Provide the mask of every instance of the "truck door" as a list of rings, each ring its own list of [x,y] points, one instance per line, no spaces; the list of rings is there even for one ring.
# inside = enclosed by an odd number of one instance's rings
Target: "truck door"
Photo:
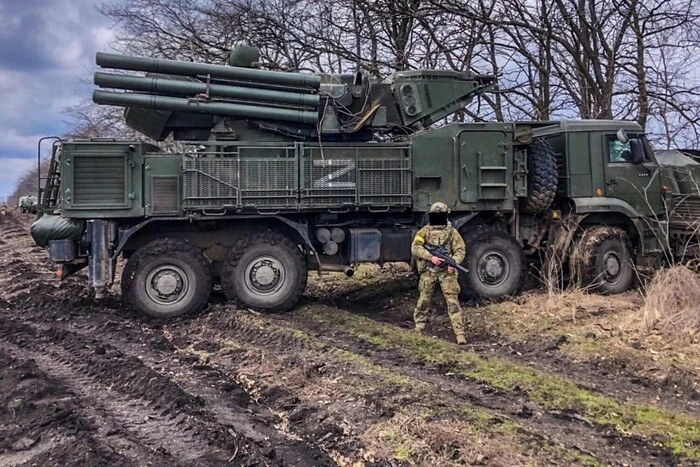
[[[643,144],[645,155],[645,161],[640,164],[632,163],[630,142],[624,143],[620,142],[615,134],[603,134],[603,152],[605,171],[605,196],[619,198],[627,202],[643,216],[653,216],[661,212],[661,205],[660,174],[649,144],[644,135],[636,134],[628,134],[630,140],[636,139]]]

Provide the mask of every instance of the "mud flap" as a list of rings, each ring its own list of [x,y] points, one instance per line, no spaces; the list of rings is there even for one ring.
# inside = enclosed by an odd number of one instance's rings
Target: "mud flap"
[[[560,288],[563,286],[562,280],[564,271],[564,264],[569,260],[569,256],[572,249],[574,237],[580,224],[587,215],[573,215],[563,218],[553,219],[550,226],[547,238],[548,246],[545,253],[545,260],[543,265],[542,274],[544,281],[549,287]]]

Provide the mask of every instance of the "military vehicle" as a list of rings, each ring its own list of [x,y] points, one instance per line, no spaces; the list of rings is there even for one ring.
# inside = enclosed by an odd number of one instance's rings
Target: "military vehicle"
[[[37,197],[32,195],[27,195],[19,198],[18,203],[18,209],[23,213],[37,213]]]
[[[132,74],[96,72],[94,103],[125,107],[125,122],[155,142],[168,141],[169,152],[143,141],[87,140],[54,140],[49,172],[42,179],[40,214],[31,231],[34,239],[59,266],[62,278],[86,266],[97,297],[101,297],[114,281],[117,258],[127,259],[120,283],[126,304],[155,317],[172,317],[204,308],[217,281],[229,299],[254,310],[286,311],[297,303],[305,288],[309,270],[351,273],[358,263],[410,262],[410,244],[432,202],[444,201],[451,207],[451,220],[467,242],[466,274],[459,273],[464,295],[495,298],[517,293],[523,284],[528,259],[543,257],[578,266],[588,284],[604,293],[620,293],[632,285],[635,267],[654,267],[668,259],[697,252],[693,228],[700,218],[700,203],[685,168],[663,171],[641,127],[632,122],[596,121],[446,123],[447,118],[495,86],[495,77],[439,70],[400,71],[379,82],[360,73],[333,75],[260,70],[257,50],[246,46],[232,50],[228,66],[97,53],[97,65]]]

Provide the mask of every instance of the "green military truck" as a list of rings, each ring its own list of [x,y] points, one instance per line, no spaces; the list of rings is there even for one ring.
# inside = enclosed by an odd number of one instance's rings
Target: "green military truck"
[[[32,195],[28,195],[22,196],[18,199],[18,210],[23,213],[37,213],[37,197]]]
[[[429,206],[438,199],[451,206],[451,221],[467,242],[466,273],[459,276],[464,295],[495,298],[517,293],[525,280],[527,259],[540,258],[575,267],[592,287],[607,293],[622,292],[632,285],[635,267],[655,267],[670,258],[697,253],[697,237],[693,228],[700,218],[697,170],[685,160],[664,170],[638,124],[618,121],[584,121],[445,124],[443,120],[495,85],[494,77],[435,70],[397,72],[381,82],[359,74],[332,75],[273,72],[256,68],[257,51],[243,47],[231,52],[229,65],[215,65],[98,53],[99,67],[146,73],[142,76],[97,72],[94,81],[99,88],[92,96],[97,104],[124,106],[126,123],[154,141],[168,140],[169,152],[142,141],[88,140],[55,140],[49,172],[42,179],[40,216],[32,228],[33,238],[59,266],[62,278],[87,266],[90,283],[99,298],[114,281],[117,258],[127,259],[120,280],[125,303],[154,317],[172,317],[204,308],[217,281],[228,298],[257,311],[286,311],[302,297],[310,270],[351,273],[357,263],[410,261],[410,244]]]

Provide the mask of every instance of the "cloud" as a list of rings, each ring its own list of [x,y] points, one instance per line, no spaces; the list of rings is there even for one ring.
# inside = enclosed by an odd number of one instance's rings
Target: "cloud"
[[[5,169],[0,180],[0,194],[6,194],[14,185],[14,177],[21,175],[28,165],[24,160],[34,161],[37,141],[41,136],[63,134],[67,130],[64,109],[90,96],[95,51],[107,50],[114,39],[114,31],[110,29],[109,20],[101,16],[95,7],[102,2],[87,0],[0,0],[0,17],[3,21],[0,30],[0,100],[2,107],[0,114],[0,163]]]
[[[7,154],[7,156],[2,158],[2,159],[4,165],[7,159],[14,159],[12,153],[25,155],[32,152],[36,153],[37,144],[40,138],[45,135],[20,135],[15,129],[9,128],[0,128],[0,154]]]

